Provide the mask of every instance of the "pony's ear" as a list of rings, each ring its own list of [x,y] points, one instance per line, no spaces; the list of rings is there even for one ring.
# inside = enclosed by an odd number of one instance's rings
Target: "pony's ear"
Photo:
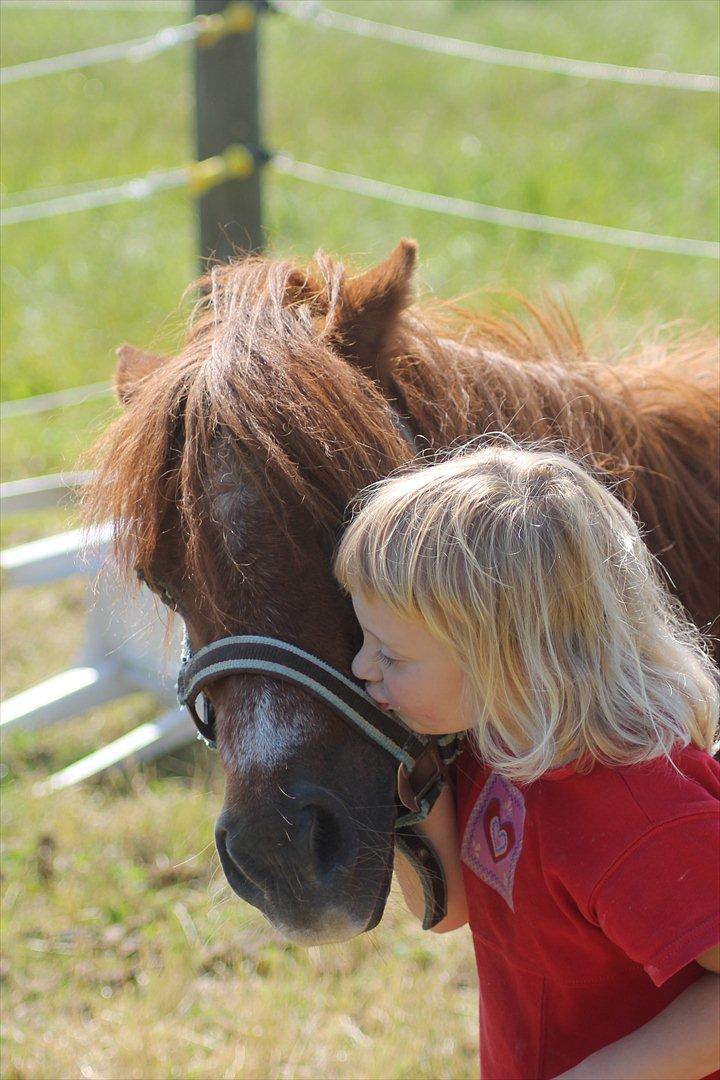
[[[417,242],[406,238],[401,240],[385,261],[367,271],[345,281],[337,310],[329,333],[338,335],[340,351],[345,358],[356,364],[369,376],[385,387],[386,379],[382,361],[384,348],[393,329],[398,314],[411,303],[413,294],[412,279],[417,257]]]
[[[167,361],[167,357],[143,351],[124,343],[115,351],[118,359],[113,381],[115,393],[121,404],[126,404],[130,401],[140,382],[158,367]]]
[[[285,287],[284,305],[288,306],[299,303],[309,303],[311,307],[316,309],[327,308],[327,304],[324,300],[322,287],[308,271],[297,268],[293,268],[288,275]]]

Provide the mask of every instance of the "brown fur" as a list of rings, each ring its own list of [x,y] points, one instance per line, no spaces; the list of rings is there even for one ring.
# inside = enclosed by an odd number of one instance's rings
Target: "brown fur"
[[[621,359],[590,360],[571,316],[555,305],[542,310],[525,303],[529,321],[469,314],[448,303],[412,306],[410,282],[415,258],[415,243],[403,240],[383,265],[351,278],[340,263],[319,252],[313,274],[288,262],[254,257],[219,266],[196,284],[201,291],[181,353],[170,360],[124,351],[117,377],[118,394],[127,405],[102,442],[96,479],[87,496],[91,519],[115,519],[119,557],[149,576],[156,570],[161,539],[172,534],[180,545],[185,581],[204,591],[220,632],[228,627],[223,612],[224,583],[217,569],[217,535],[209,525],[208,480],[221,447],[229,450],[244,477],[260,492],[291,544],[303,543],[288,524],[288,508],[299,507],[332,536],[337,534],[347,502],[359,489],[408,459],[412,452],[392,421],[399,412],[431,452],[488,431],[507,431],[520,438],[552,438],[618,478],[620,494],[633,504],[680,597],[705,631],[717,614],[718,403],[714,349],[700,338],[662,348],[653,345]]]

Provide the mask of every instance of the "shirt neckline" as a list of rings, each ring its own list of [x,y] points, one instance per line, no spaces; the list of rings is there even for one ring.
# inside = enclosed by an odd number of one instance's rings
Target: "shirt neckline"
[[[556,780],[562,780],[577,774],[580,765],[585,762],[590,763],[590,769],[594,768],[595,763],[588,754],[581,754],[565,764],[549,770],[542,774],[541,779]]]

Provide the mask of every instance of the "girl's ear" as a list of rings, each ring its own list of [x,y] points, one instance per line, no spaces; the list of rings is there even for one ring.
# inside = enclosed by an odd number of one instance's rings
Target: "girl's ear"
[[[127,344],[123,344],[115,351],[118,358],[113,383],[116,396],[119,402],[124,405],[130,401],[142,380],[167,361],[168,357],[147,352],[135,348]]]
[[[386,260],[371,269],[344,282],[338,304],[327,332],[344,358],[358,367],[387,390],[388,377],[384,369],[384,352],[392,335],[398,314],[413,301],[412,279],[417,259],[417,244],[414,239],[402,239]]]

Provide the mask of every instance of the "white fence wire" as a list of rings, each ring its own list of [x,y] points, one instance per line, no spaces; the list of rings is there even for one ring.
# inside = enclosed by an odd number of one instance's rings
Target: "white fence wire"
[[[128,201],[138,201],[149,197],[159,191],[181,187],[187,183],[188,171],[185,166],[164,170],[155,170],[145,176],[122,180],[94,181],[91,186],[79,185],[79,191],[46,200],[33,199],[33,192],[24,193],[30,198],[30,202],[0,209],[0,226],[16,224]]]
[[[575,77],[620,83],[706,92],[720,92],[720,77],[655,69],[649,69],[582,60],[506,48],[441,36],[403,27],[378,22],[326,8],[312,1],[304,3],[290,3],[286,0],[274,0],[274,6],[287,15],[329,29],[339,30],[363,37],[390,42],[430,52],[462,58],[489,64],[522,68]]]
[[[0,84],[9,84],[24,80],[63,72],[123,59],[135,63],[147,60],[166,50],[196,39],[202,32],[202,26],[195,21],[175,27],[165,27],[153,34],[128,41],[109,44],[55,57],[40,59],[0,69]]]
[[[277,153],[270,164],[277,170],[306,181],[420,209],[488,223],[626,247],[683,255],[689,255],[720,259],[720,245],[713,242],[654,234],[492,206],[472,201],[419,191],[294,160],[289,155]]]
[[[35,414],[72,405],[82,404],[88,401],[97,399],[110,393],[112,388],[108,382],[104,381],[21,399],[13,400],[0,404],[0,420],[4,421],[18,416]]]
[[[269,165],[277,171],[308,182],[419,209],[502,226],[637,249],[680,255],[720,259],[720,244],[705,240],[662,235],[504,208],[417,190],[296,160],[289,154],[278,152],[270,157]],[[187,181],[187,167],[179,167],[121,182],[109,179],[103,188],[95,181],[92,188],[53,199],[32,202],[0,210],[0,225],[7,225],[149,197],[157,191],[178,187]]]
[[[314,0],[272,0],[270,7],[288,16],[320,27],[435,53],[493,65],[514,67],[573,77],[625,84],[703,92],[720,92],[720,78],[715,76],[582,60],[502,47],[443,36],[371,20],[326,8]],[[147,37],[98,47],[60,56],[41,59],[0,69],[0,83],[10,83],[125,58],[135,62],[147,59],[164,50],[197,38],[203,31],[202,23],[195,20],[176,27],[168,26]],[[107,9],[121,5],[95,3],[94,7]],[[6,1],[2,7],[30,6],[26,3],[15,5]],[[50,7],[72,6],[55,1]],[[78,3],[78,9],[90,6]],[[181,10],[179,6],[166,9]],[[36,1],[33,6],[44,6]]]

